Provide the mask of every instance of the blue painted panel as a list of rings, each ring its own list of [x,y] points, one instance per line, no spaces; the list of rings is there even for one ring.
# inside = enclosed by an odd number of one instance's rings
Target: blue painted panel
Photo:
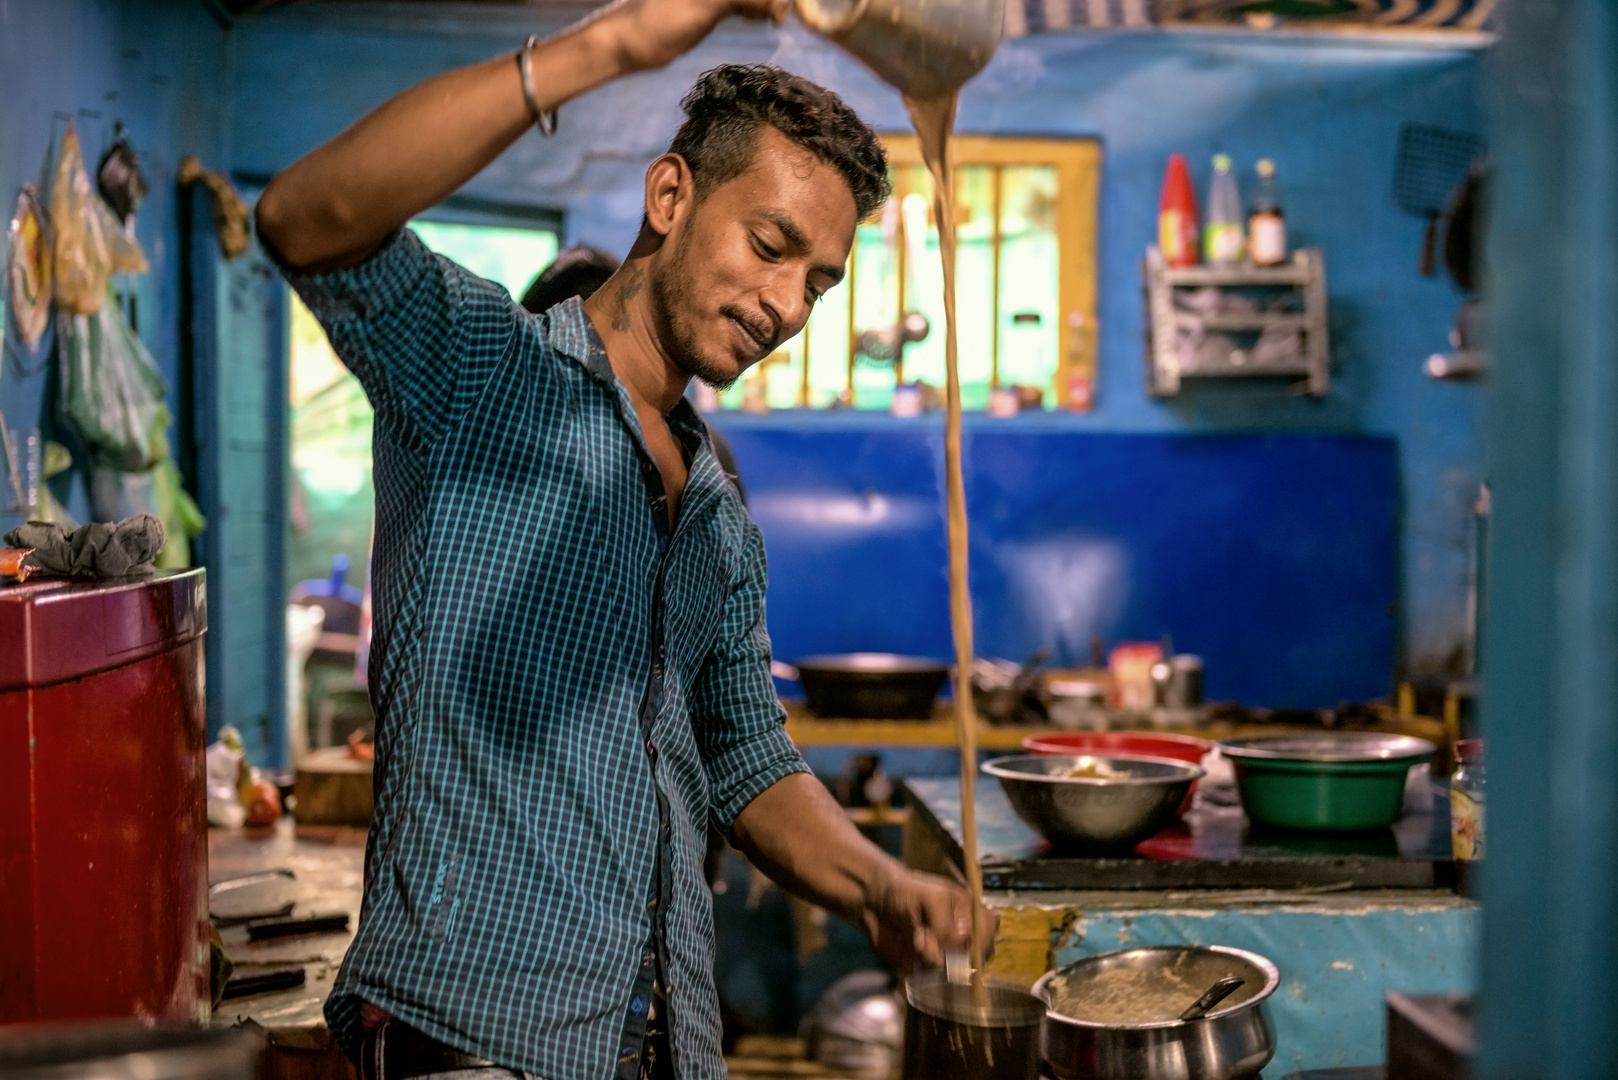
[[[1397,463],[1393,440],[1350,436],[1201,436],[1101,434],[1050,425],[972,420],[965,447],[978,653],[1020,659],[1044,645],[1063,663],[1084,660],[1093,634],[1111,643],[1173,635],[1177,648],[1205,656],[1209,697],[1275,707],[1311,708],[1384,696],[1392,687],[1395,641]],[[770,558],[769,621],[777,654],[786,659],[814,653],[871,649],[949,656],[940,424],[884,418],[726,417],[719,422],[733,445]]]
[[[1481,910],[1467,901],[1434,893],[1432,898],[1393,902],[1380,898],[1361,903],[1351,898],[1315,905],[1284,907],[1237,907],[1081,912],[1055,956],[1057,965],[1116,949],[1166,944],[1227,945],[1255,952],[1275,962],[1283,980],[1270,1005],[1277,1031],[1278,1053],[1264,1075],[1276,1077],[1301,1069],[1382,1064],[1385,1060],[1384,993],[1429,994],[1475,992],[1478,979],[1477,951],[1481,933]]]
[[[770,566],[768,612],[777,654],[786,658],[863,649],[945,657],[951,655],[945,573],[946,554],[939,469],[942,451],[941,433],[936,427],[842,426],[828,430],[790,419],[741,425],[728,416],[721,422],[737,456],[753,516],[765,533]]]

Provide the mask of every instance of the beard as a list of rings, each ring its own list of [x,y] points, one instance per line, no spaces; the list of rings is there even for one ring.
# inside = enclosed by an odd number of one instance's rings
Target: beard
[[[733,371],[716,357],[691,322],[690,314],[694,307],[691,292],[691,277],[687,270],[687,246],[683,241],[670,254],[670,258],[650,274],[649,282],[663,340],[672,345],[671,358],[682,371],[719,391],[727,390],[737,382],[750,364]],[[771,342],[761,353],[766,355],[776,344],[772,330],[755,315],[734,305],[728,305],[719,309],[722,314],[742,324],[756,338],[762,338]]]

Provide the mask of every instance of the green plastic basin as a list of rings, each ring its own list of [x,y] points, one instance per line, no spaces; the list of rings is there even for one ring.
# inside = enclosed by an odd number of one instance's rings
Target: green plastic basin
[[[1340,832],[1386,828],[1400,817],[1409,769],[1432,755],[1434,746],[1420,739],[1355,732],[1237,738],[1220,743],[1222,752],[1232,764],[1243,809],[1252,822],[1289,829]]]
[[[1387,827],[1399,818],[1402,809],[1407,777],[1413,762],[1329,763],[1283,761],[1233,762],[1242,807],[1251,821],[1290,829],[1333,831],[1366,830]]]

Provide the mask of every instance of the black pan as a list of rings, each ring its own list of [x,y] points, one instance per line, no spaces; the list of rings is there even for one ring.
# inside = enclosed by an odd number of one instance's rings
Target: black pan
[[[794,665],[805,692],[809,710],[818,717],[857,719],[931,719],[936,697],[949,676],[949,667],[944,661],[884,653],[856,653],[802,658]]]

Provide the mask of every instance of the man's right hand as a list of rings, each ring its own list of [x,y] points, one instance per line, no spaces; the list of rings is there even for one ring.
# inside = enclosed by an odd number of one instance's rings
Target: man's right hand
[[[294,163],[269,183],[256,210],[259,237],[289,265],[305,272],[337,269],[363,262],[396,228],[453,193],[532,127],[534,119],[523,94],[517,65],[510,54],[446,73],[395,96],[331,141]],[[529,57],[537,108],[546,112],[621,74],[663,66],[699,43],[726,16],[780,20],[788,0],[619,0],[584,21],[535,46]]]
[[[787,11],[788,0],[619,0],[600,12],[598,26],[610,33],[621,65],[625,71],[645,70],[664,66],[700,43],[724,17],[733,16],[779,23]]]

